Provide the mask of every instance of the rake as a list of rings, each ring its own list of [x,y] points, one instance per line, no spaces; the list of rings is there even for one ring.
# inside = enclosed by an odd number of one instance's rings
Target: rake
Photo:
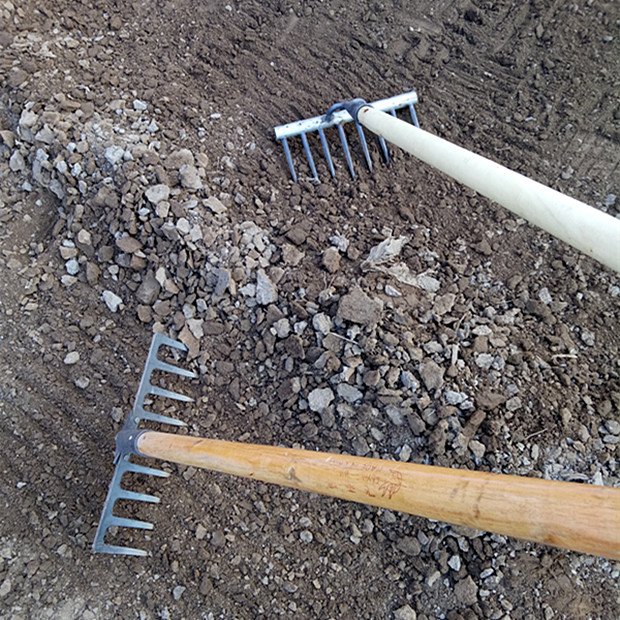
[[[115,469],[93,544],[93,551],[114,554],[145,556],[148,552],[135,548],[105,543],[106,534],[112,526],[153,530],[153,525],[148,522],[116,516],[113,510],[118,499],[159,503],[158,497],[124,489],[121,485],[122,476],[127,472],[166,477],[166,472],[131,462],[132,455],[156,458],[181,464],[235,475],[303,490],[531,541],[620,560],[620,489],[616,488],[406,463],[336,454],[208,439],[140,429],[142,419],[183,427],[182,421],[145,411],[144,404],[147,394],[189,402],[190,398],[152,384],[151,377],[154,369],[187,377],[196,377],[194,373],[158,360],[158,353],[162,345],[185,352],[185,345],[159,334],[154,334],[133,409],[116,439]]]
[[[294,183],[298,181],[288,140],[299,135],[312,174],[311,181],[318,183],[319,178],[308,138],[308,134],[318,133],[330,175],[335,178],[336,172],[327,139],[326,130],[336,127],[351,176],[356,179],[350,148],[344,127],[347,123],[354,122],[368,169],[372,172],[373,168],[364,128],[376,134],[385,160],[389,163],[389,154],[386,142],[392,143],[497,203],[614,270],[620,273],[620,220],[452,143],[420,129],[414,105],[419,101],[415,90],[369,104],[361,98],[333,105],[325,115],[282,125],[274,128],[276,139],[281,141]],[[398,118],[397,111],[409,107],[413,125]]]

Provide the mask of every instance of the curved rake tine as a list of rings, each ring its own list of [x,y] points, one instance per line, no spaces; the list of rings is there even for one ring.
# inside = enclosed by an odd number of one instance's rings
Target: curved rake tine
[[[284,149],[285,155],[291,174],[293,181],[297,183],[298,179],[294,167],[293,162],[288,143],[286,138],[282,138],[281,141]]]
[[[303,146],[313,177],[313,182],[318,182],[318,177],[314,161],[309,145],[306,134],[302,132],[301,137]]]
[[[341,124],[337,125],[338,131],[343,148],[347,162],[351,175],[354,180],[356,179],[355,171],[354,170],[350,152],[346,136],[343,128]]]
[[[385,160],[389,165],[390,161],[389,153],[386,141],[381,137],[379,135],[379,141]]]
[[[149,388],[149,393],[156,396],[159,396],[181,401],[186,402],[193,402],[192,398],[182,394],[156,386],[150,385]]]
[[[416,112],[413,104],[409,104],[409,108],[413,124],[417,127],[419,127],[419,124]]]
[[[195,378],[197,377],[196,373],[159,360],[155,360],[155,362],[153,365],[154,369],[156,369],[167,372],[190,378]]]
[[[335,177],[335,170],[329,149],[329,147],[323,129],[319,129],[318,131],[321,142],[327,162],[330,173],[333,179]]]
[[[368,146],[362,126],[356,122],[356,126],[359,136],[363,151],[369,171],[372,173],[373,169],[372,162],[369,152]]]

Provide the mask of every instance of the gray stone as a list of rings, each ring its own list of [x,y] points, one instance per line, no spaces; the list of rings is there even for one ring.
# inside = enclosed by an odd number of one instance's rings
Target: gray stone
[[[383,302],[378,299],[372,299],[358,287],[353,287],[349,293],[341,298],[337,312],[337,316],[342,319],[371,327],[376,325],[379,322],[383,308]]]
[[[195,161],[193,153],[188,149],[181,149],[170,154],[164,161],[164,167],[168,169],[174,169],[179,170],[185,166],[195,166]]]
[[[311,410],[319,413],[325,409],[334,399],[334,392],[329,388],[317,388],[312,390],[308,396],[308,403]]]
[[[469,448],[475,457],[479,459],[483,458],[485,453],[486,449],[484,444],[477,440],[471,440],[468,445]]]
[[[54,143],[56,138],[56,134],[49,126],[45,125],[41,130],[39,130],[35,136],[36,140],[45,144],[50,145]]]
[[[353,386],[349,384],[345,383],[340,383],[337,387],[337,395],[350,404],[360,401],[363,397],[362,392]]]
[[[486,353],[482,353],[475,358],[475,362],[478,367],[484,370],[489,370],[491,367],[495,359],[494,355]]]
[[[229,270],[223,268],[219,268],[215,270],[215,274],[217,278],[216,284],[214,290],[214,294],[217,298],[224,293],[224,292],[229,286],[231,282],[231,275]]]
[[[446,390],[444,395],[445,395],[446,402],[448,405],[457,406],[461,404],[467,397],[467,395],[456,391],[450,390]]]
[[[275,302],[277,298],[277,293],[275,285],[270,280],[263,270],[258,270],[257,275],[255,297],[258,304],[267,305]]]
[[[145,277],[136,292],[136,297],[142,304],[151,305],[154,303],[158,296],[161,288],[159,283],[152,272],[149,272]]]
[[[165,184],[158,184],[149,187],[145,192],[145,196],[151,203],[156,204],[164,200],[168,200],[170,193],[170,187]]]
[[[179,179],[182,186],[187,189],[193,190],[197,190],[202,189],[203,185],[197,169],[194,165],[187,165],[182,166],[179,172]]]
[[[547,305],[551,304],[553,300],[551,295],[547,287],[544,287],[539,290],[538,295],[540,300],[546,305]]]
[[[146,103],[136,98],[133,102],[133,106],[134,110],[139,111],[143,111],[147,110],[148,106]]]
[[[69,365],[73,365],[77,363],[79,361],[80,357],[79,353],[77,351],[73,351],[73,352],[68,353],[64,359],[64,364]]]
[[[2,585],[0,585],[0,598],[4,598],[11,592],[12,588],[12,582],[11,580],[8,576],[2,583]]]
[[[332,321],[330,317],[324,313],[317,313],[313,318],[313,326],[316,331],[324,335],[328,334],[331,330],[332,326]]]
[[[65,193],[64,188],[59,180],[54,178],[50,182],[48,187],[51,192],[60,200],[64,199]]]
[[[448,561],[447,563],[449,567],[453,570],[458,573],[460,571],[461,565],[461,561],[460,556],[456,555],[453,555]]]
[[[474,605],[477,601],[478,586],[476,585],[471,576],[467,576],[466,578],[461,580],[455,585],[454,590],[455,597],[460,607],[468,607]]]
[[[26,166],[25,161],[19,150],[15,150],[11,156],[9,163],[10,169],[14,172],[19,172],[25,170]]]
[[[187,587],[179,585],[174,588],[172,593],[173,595],[174,600],[177,601],[181,598]]]
[[[405,605],[394,611],[394,620],[416,620],[417,616],[416,612],[409,605]]]
[[[282,338],[287,338],[291,332],[291,327],[290,322],[288,318],[283,318],[278,320],[274,323],[272,327],[277,337]]]
[[[340,267],[340,254],[338,250],[334,247],[330,247],[324,251],[322,258],[322,264],[325,269],[330,273],[334,273],[338,271]]]
[[[440,286],[440,282],[436,279],[430,276],[423,274],[416,276],[416,283],[419,288],[428,292],[435,292],[439,290]]]
[[[400,377],[401,382],[405,388],[409,389],[413,391],[417,390],[418,384],[413,375],[408,371],[402,370]]]
[[[227,208],[215,195],[203,200],[203,205],[211,211],[216,214],[222,214],[227,212]]]
[[[107,161],[113,166],[120,162],[124,158],[125,150],[121,147],[117,145],[113,145],[106,148],[104,152],[104,156]]]
[[[410,458],[412,453],[412,449],[408,444],[404,444],[401,448],[399,453],[398,454],[399,459],[401,462],[405,462],[409,461]]]
[[[619,435],[620,433],[620,423],[616,420],[610,419],[605,422],[605,426],[609,432],[610,433],[615,435]]]
[[[455,293],[449,293],[437,297],[434,304],[433,311],[436,315],[441,316],[446,314],[451,311],[455,303],[456,297]]]
[[[102,298],[106,304],[110,311],[115,312],[119,309],[120,304],[122,303],[122,299],[117,295],[111,291],[105,290],[102,294]]]
[[[420,364],[419,371],[421,377],[427,390],[431,391],[440,389],[443,385],[444,381],[444,369],[440,367],[437,363],[431,360]]]
[[[76,275],[79,271],[80,269],[78,261],[74,258],[72,258],[65,263],[65,268],[67,272],[71,275]]]
[[[392,405],[388,405],[385,410],[386,414],[392,423],[397,426],[401,426],[404,422],[404,418],[401,410],[399,407]]]
[[[411,536],[407,536],[402,538],[398,541],[397,546],[398,550],[404,553],[409,556],[416,556],[420,554],[421,548],[419,541],[415,537]]]

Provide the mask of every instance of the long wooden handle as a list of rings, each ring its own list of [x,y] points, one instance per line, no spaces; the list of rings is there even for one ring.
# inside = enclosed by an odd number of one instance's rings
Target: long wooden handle
[[[241,476],[372,505],[531,541],[620,560],[620,489],[615,488],[405,463],[335,454],[231,442],[146,431],[137,438],[137,448],[141,454],[178,463]]]
[[[357,116],[360,123],[373,132],[462,183],[491,199],[614,270],[620,273],[620,221],[610,215],[480,156],[370,106],[363,106]]]

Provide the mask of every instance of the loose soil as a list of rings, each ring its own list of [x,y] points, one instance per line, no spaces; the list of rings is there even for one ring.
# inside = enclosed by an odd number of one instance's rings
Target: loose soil
[[[619,563],[191,468],[160,464],[173,474],[166,480],[134,480],[132,488],[158,494],[162,504],[124,507],[128,514],[154,522],[154,532],[118,535],[120,539],[151,552],[147,559],[93,555],[90,549],[113,468],[114,437],[133,402],[153,329],[190,342],[198,379],[171,384],[196,399],[194,405],[162,404],[162,411],[188,422],[188,433],[226,439],[618,486],[617,449],[620,427],[619,276],[401,152],[386,166],[374,144],[375,173],[366,172],[356,145],[357,182],[350,180],[335,135],[332,139],[339,180],[334,183],[317,155],[321,184],[312,184],[300,144],[292,144],[301,183],[291,182],[282,150],[272,137],[274,125],[324,113],[333,102],[360,96],[373,101],[415,88],[420,99],[418,113],[422,127],[618,217],[620,135],[618,22],[614,2],[530,3],[305,1],[154,2],[1,0],[0,7],[1,85],[0,212],[0,402],[1,426],[0,618],[477,618],[617,618]],[[422,292],[360,266],[370,249],[388,236],[410,235],[401,257],[415,274],[429,270],[441,288]],[[338,316],[338,300],[355,284],[384,302],[380,324],[356,329]],[[307,408],[311,389],[342,384],[345,366],[364,398],[352,405],[339,398],[321,415]],[[202,187],[193,191],[166,167],[166,156],[181,149],[195,154]],[[192,198],[219,197],[226,214],[203,214],[201,239],[186,242],[183,225],[198,213]],[[264,267],[279,291],[276,303],[263,307],[241,288],[255,279],[255,264]],[[158,183],[172,186],[169,213],[145,216],[143,189]],[[333,320],[334,333],[356,340],[356,350],[326,344],[315,332],[312,319],[320,310]],[[129,138],[138,133],[149,153],[111,163],[102,148]],[[71,141],[86,172],[63,175],[56,156]],[[421,363],[433,359],[446,372],[439,390],[429,390],[418,372]],[[214,267],[229,268],[237,283],[220,296],[214,294]],[[142,284],[161,267],[169,278],[154,297],[144,300]],[[28,139],[25,109],[57,133]],[[278,333],[282,319],[308,324],[297,342]],[[337,265],[323,257],[335,234],[348,239]],[[118,241],[128,235],[139,240],[142,254],[119,249]],[[124,300],[114,313],[101,297],[107,289]],[[34,173],[38,147],[51,155],[40,176]],[[262,230],[244,242],[244,221]],[[410,390],[400,378],[405,370],[417,384]],[[403,293],[399,298],[386,294],[386,284]]]

